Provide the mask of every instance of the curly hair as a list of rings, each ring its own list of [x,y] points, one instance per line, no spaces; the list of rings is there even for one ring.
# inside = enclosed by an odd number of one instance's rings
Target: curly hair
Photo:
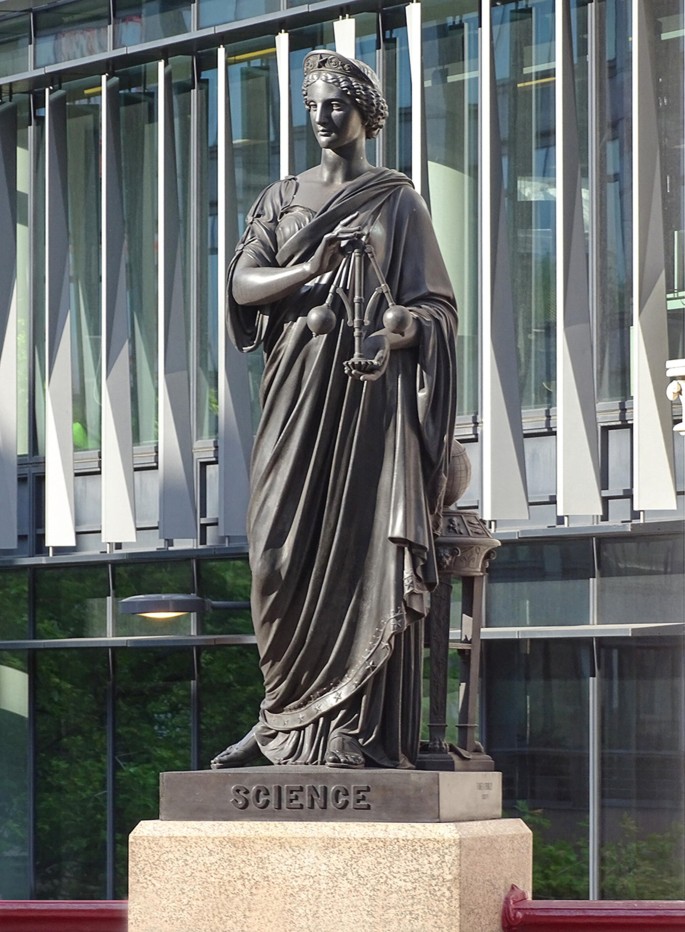
[[[375,138],[388,117],[388,106],[380,91],[370,84],[337,72],[319,70],[310,72],[305,78],[302,87],[302,93],[305,103],[308,99],[307,88],[318,79],[336,86],[348,97],[352,100],[360,112],[366,131],[367,138]]]

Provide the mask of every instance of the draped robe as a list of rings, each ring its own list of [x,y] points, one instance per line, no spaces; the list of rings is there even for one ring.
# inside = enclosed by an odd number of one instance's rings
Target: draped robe
[[[228,330],[240,351],[264,347],[265,365],[261,389],[262,414],[253,449],[247,531],[252,581],[251,605],[265,687],[256,736],[263,753],[274,763],[321,764],[331,735],[343,733],[357,738],[368,761],[380,766],[411,767],[418,751],[421,705],[423,622],[437,578],[433,537],[439,521],[454,424],[456,307],[425,203],[402,173],[372,168],[315,211],[297,205],[298,179],[289,177],[268,187],[254,204],[228,275]],[[342,364],[353,356],[353,334],[338,298],[339,324],[327,335],[313,336],[305,321],[309,309],[324,302],[335,273],[324,274],[283,299],[261,308],[240,306],[232,296],[232,278],[238,258],[245,250],[259,266],[284,267],[309,259],[324,235],[356,211],[354,223],[365,231],[396,302],[410,308],[420,327],[418,346],[391,351],[386,372],[374,383],[346,376]],[[365,305],[378,283],[369,262],[365,265]],[[381,329],[386,302],[378,301],[367,333]]]

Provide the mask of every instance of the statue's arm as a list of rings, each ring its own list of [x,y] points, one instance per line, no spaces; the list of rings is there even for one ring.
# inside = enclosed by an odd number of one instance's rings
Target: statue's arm
[[[284,267],[276,266],[263,267],[247,250],[243,252],[237,262],[232,280],[232,294],[237,304],[245,306],[264,306],[287,297],[295,292],[303,285],[322,274],[335,270],[345,257],[340,246],[350,238],[350,229],[341,223],[337,229],[324,235],[311,258],[305,261]]]

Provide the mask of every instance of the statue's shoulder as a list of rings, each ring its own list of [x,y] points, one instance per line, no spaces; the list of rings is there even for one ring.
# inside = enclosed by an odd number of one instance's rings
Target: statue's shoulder
[[[257,218],[278,218],[285,207],[291,203],[298,185],[297,176],[288,176],[268,184],[260,193],[251,208],[248,217],[248,223]]]

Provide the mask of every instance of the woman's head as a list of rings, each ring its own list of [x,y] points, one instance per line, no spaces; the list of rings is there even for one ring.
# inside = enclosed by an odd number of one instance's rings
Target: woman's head
[[[377,76],[365,63],[325,50],[315,50],[306,56],[304,62],[304,79],[302,89],[304,100],[308,100],[308,89],[315,81],[320,80],[334,85],[351,99],[360,112],[366,131],[367,138],[372,138],[376,136],[386,120],[388,113],[387,103],[383,97]]]

